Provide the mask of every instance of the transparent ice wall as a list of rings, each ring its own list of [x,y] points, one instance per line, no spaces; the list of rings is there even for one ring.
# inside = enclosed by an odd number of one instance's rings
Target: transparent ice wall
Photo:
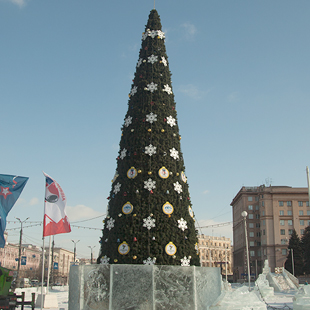
[[[143,265],[99,265],[89,265],[71,266],[69,278],[69,310],[139,310],[159,310],[164,309],[183,310],[204,310],[215,301],[221,292],[221,282],[220,269],[211,267],[193,267],[169,266],[151,265],[147,266]]]

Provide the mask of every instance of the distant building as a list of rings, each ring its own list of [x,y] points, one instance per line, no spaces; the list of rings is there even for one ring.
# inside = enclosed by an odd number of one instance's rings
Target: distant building
[[[310,214],[308,188],[294,188],[287,186],[272,186],[266,187],[263,185],[258,187],[242,187],[233,199],[231,203],[233,215],[233,238],[234,250],[233,254],[234,266],[234,281],[242,278],[247,277],[246,250],[244,222],[241,213],[245,210],[248,214],[246,220],[249,245],[249,256],[252,276],[254,277],[261,273],[264,260],[268,259],[272,273],[276,267],[282,267],[286,261],[288,244],[291,235],[294,228],[300,237],[303,233],[305,228],[310,224]]]
[[[41,280],[42,276],[42,248],[29,244],[22,244],[21,249],[21,254],[20,277],[22,277]],[[55,247],[53,250],[53,259],[51,259],[51,276],[51,281],[55,283],[67,284],[69,275],[70,267],[74,260],[74,252],[61,248]],[[12,244],[6,242],[5,248],[0,248],[0,266],[13,270],[17,272],[18,268],[19,250],[19,244]],[[48,265],[48,248],[45,248],[45,270]],[[7,238],[7,234],[5,231],[5,241]],[[45,280],[47,277],[46,270],[45,272]]]
[[[220,237],[206,236],[202,234],[198,236],[199,253],[201,266],[212,267],[221,267],[222,274],[225,275],[226,273],[226,261],[227,263],[227,274],[231,275],[233,271],[232,264],[232,249],[231,242],[230,238]]]

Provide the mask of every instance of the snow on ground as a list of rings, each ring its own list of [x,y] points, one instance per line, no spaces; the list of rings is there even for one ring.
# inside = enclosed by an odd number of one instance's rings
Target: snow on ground
[[[298,292],[294,291],[286,291],[279,293],[275,292],[274,296],[266,299],[265,302],[269,305],[277,308],[281,308],[286,305],[293,309],[293,296]],[[58,308],[48,308],[51,310],[68,310],[68,286],[55,286],[51,289],[50,289],[48,294],[56,295],[58,303]],[[41,293],[41,287],[36,288],[34,287],[32,288],[16,289],[15,292],[19,295],[23,290],[25,293],[25,301],[31,300],[31,293],[35,291],[36,297]],[[232,284],[232,290],[235,290],[241,286],[237,284]],[[31,306],[24,306],[25,309],[31,309]],[[40,309],[40,307],[36,307],[35,309]],[[253,287],[250,288],[253,289]],[[46,290],[46,288],[43,289]]]

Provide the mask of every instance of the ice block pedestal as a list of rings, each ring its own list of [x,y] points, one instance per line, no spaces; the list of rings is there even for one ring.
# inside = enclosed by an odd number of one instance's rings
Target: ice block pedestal
[[[197,310],[205,310],[218,298],[221,293],[221,277],[219,268],[205,267],[197,267],[193,266],[189,267],[173,266],[149,265],[123,265],[119,264],[105,265],[102,264],[98,265],[89,265],[71,266],[69,280],[69,310],[89,310],[93,309],[110,310],[122,309],[149,310],[171,309],[186,310],[190,309]]]

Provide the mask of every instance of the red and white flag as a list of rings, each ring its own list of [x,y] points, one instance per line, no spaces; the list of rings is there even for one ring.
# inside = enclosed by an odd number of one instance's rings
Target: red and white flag
[[[58,183],[53,179],[45,173],[43,172],[46,178],[45,202],[44,211],[44,220],[43,237],[64,233],[68,233],[71,232],[71,229],[69,221],[65,211],[66,202],[66,198],[64,193],[62,189]]]

